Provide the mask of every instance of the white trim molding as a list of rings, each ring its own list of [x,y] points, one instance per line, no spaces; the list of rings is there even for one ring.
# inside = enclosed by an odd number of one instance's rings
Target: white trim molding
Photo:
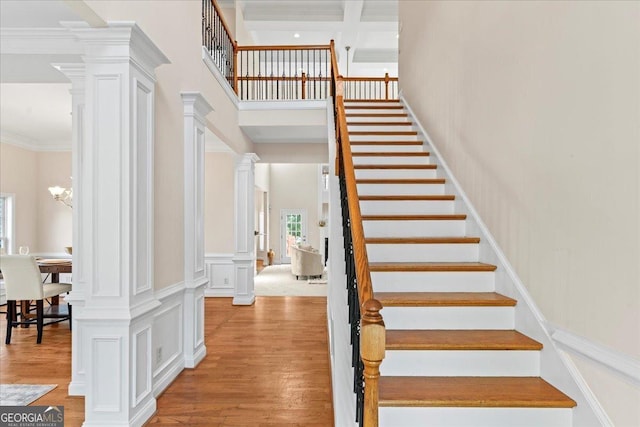
[[[233,260],[235,269],[234,276],[234,305],[252,305],[255,300],[254,284],[255,242],[254,234],[255,222],[255,164],[260,158],[254,153],[246,153],[238,158],[235,169],[235,192],[234,196],[235,216],[234,228],[235,244],[235,252]]]
[[[202,57],[203,61],[214,77],[216,79],[227,96],[238,110],[239,99],[233,89],[229,84],[226,78],[222,74],[214,62],[206,47],[207,46],[202,46]]]
[[[627,382],[636,387],[640,387],[640,360],[634,358],[624,353],[617,351],[591,340],[575,334],[571,332],[547,323],[547,327],[552,333],[551,335],[553,339],[562,349],[590,360],[611,371]]]
[[[205,297],[233,297],[235,288],[234,275],[234,253],[209,253],[205,255],[205,264],[208,280],[208,286],[205,290]]]
[[[193,368],[206,356],[206,348],[204,344],[204,290],[209,281],[206,275],[204,255],[204,217],[202,213],[204,209],[204,163],[205,141],[205,116],[214,109],[199,92],[181,92],[184,111],[184,278],[185,282],[184,307],[184,344],[185,364],[186,368]]]
[[[153,321],[152,343],[153,391],[154,396],[159,396],[175,379],[185,367],[185,361],[183,333],[184,329],[184,305],[185,283],[179,283],[154,292],[156,298],[162,305],[155,310]]]

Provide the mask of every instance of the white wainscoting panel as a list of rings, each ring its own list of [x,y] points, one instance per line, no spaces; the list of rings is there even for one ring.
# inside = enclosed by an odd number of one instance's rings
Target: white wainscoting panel
[[[183,311],[185,287],[183,282],[157,291],[155,295],[162,305],[154,312],[152,341],[151,362],[153,369],[153,392],[156,397],[170,385],[185,367],[183,347]]]
[[[209,284],[205,291],[205,297],[234,297],[234,272],[233,253],[209,253],[205,255],[205,266],[206,274],[209,280]]]

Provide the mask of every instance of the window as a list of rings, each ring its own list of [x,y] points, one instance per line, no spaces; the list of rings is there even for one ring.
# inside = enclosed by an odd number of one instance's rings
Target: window
[[[13,195],[5,194],[0,194],[0,253],[6,253],[10,254],[13,253],[13,237],[14,233],[13,214]]]

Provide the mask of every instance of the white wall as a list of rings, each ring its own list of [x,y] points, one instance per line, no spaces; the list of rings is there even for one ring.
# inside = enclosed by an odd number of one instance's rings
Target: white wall
[[[205,234],[205,253],[234,253],[234,183],[235,165],[234,154],[219,152],[206,152],[205,157],[205,218],[204,222]]]
[[[307,209],[307,242],[315,248],[320,248],[320,233],[318,225],[318,164],[270,164],[270,203],[271,207],[270,226],[270,246],[274,251],[276,260],[281,257],[280,238],[280,213],[282,209]]]
[[[3,143],[0,146],[0,192],[15,194],[15,251],[20,246],[29,246],[31,253],[63,254],[65,246],[72,246],[72,210],[51,197],[47,187],[58,185],[67,188],[71,188],[71,152],[38,152]]]
[[[403,93],[548,320],[553,324],[637,360],[640,356],[640,126],[640,2],[455,2],[433,1],[429,2],[400,2],[400,82]],[[579,368],[616,426],[640,425],[640,389],[612,379],[610,371],[603,373],[592,363],[579,363]],[[614,402],[636,402],[622,406]]]

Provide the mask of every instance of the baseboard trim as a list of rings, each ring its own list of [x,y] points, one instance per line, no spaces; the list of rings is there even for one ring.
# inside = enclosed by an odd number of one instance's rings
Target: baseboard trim
[[[193,359],[190,359],[186,358],[185,361],[185,368],[192,369],[196,367],[205,357],[207,353],[206,351],[206,347],[202,345],[202,347],[198,349]]]
[[[568,331],[549,324],[547,326],[552,332],[552,339],[563,349],[570,353],[575,354],[592,361],[607,369],[635,387],[640,387],[640,362],[627,354],[620,352]]]
[[[175,358],[174,362],[177,363],[168,364],[171,366],[166,366],[159,370],[161,373],[154,377],[153,393],[155,397],[159,396],[177,377],[185,368],[185,363],[184,359],[180,358]]]
[[[71,396],[85,396],[85,383],[83,382],[70,382],[68,388],[68,394]]]
[[[254,304],[255,300],[255,296],[238,296],[233,298],[233,300],[232,304],[235,305],[250,305]]]

